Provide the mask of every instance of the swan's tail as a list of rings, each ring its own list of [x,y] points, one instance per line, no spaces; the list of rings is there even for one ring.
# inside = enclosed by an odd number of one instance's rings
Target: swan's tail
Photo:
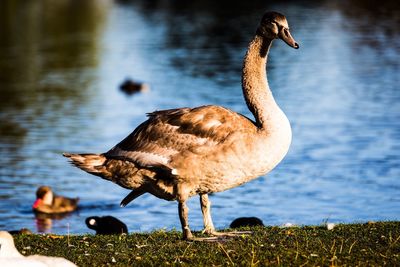
[[[107,159],[104,155],[100,154],[77,154],[63,153],[63,156],[68,158],[71,160],[71,164],[91,174],[102,177],[106,179],[110,177],[110,173],[104,165]]]

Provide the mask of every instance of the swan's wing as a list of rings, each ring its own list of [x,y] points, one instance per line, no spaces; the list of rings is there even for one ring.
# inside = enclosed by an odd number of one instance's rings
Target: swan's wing
[[[254,123],[246,117],[219,106],[204,106],[196,108],[184,108],[158,111],[148,114],[149,119],[140,125],[127,137],[104,155],[107,157],[118,158],[135,162],[143,167],[160,167],[172,170],[169,164],[171,157],[179,153],[190,151],[205,151],[205,148],[212,148],[223,142],[231,133],[245,129],[255,129]]]

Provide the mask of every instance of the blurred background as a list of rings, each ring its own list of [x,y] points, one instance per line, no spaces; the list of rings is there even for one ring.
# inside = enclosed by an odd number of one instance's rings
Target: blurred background
[[[85,217],[111,215],[125,221],[130,231],[149,231],[162,228],[180,230],[176,203],[160,200],[148,194],[140,197],[125,208],[119,208],[119,202],[129,191],[71,166],[62,156],[62,152],[105,152],[129,134],[145,118],[145,113],[161,109],[209,104],[221,105],[252,117],[243,100],[240,83],[242,60],[248,44],[265,10],[279,11],[287,16],[292,34],[301,47],[297,51],[276,40],[270,52],[268,71],[269,82],[276,99],[291,121],[293,133],[293,142],[289,153],[282,163],[269,174],[237,188],[211,196],[213,220],[217,228],[226,228],[234,218],[242,216],[258,216],[268,225],[297,224],[320,224],[325,221],[345,223],[400,219],[400,1],[351,0],[347,1],[171,1],[163,0],[123,1],[99,0],[85,1],[72,0],[50,1],[4,0],[0,5],[0,229],[13,230],[25,227],[35,232],[72,233],[90,233],[84,223]],[[39,185],[49,185],[60,195],[80,198],[80,210],[67,216],[44,220],[35,217],[31,209]],[[129,96],[119,90],[120,84],[127,78],[147,83],[150,91]],[[198,197],[189,201],[191,227],[195,230],[202,230],[202,220]]]

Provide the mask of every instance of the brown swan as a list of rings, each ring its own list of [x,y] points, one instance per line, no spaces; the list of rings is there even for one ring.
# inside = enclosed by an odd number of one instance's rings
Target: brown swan
[[[178,201],[178,208],[184,239],[194,239],[188,224],[188,209],[186,203],[187,199],[199,194],[204,223],[204,232],[211,235],[217,235],[211,218],[208,194],[223,191],[240,185],[267,173],[273,169],[285,156],[291,143],[291,128],[288,120],[275,101],[268,85],[266,73],[267,56],[273,40],[279,38],[295,49],[300,47],[291,36],[285,16],[276,12],[266,12],[263,17],[250,44],[244,59],[242,78],[242,87],[245,100],[249,109],[255,117],[255,121],[223,107],[210,105],[193,108],[182,108],[158,111],[148,114],[148,119],[137,127],[131,134],[106,153],[100,154],[64,154],[76,166],[89,173],[104,178],[132,191],[121,202],[122,207],[141,195],[148,192],[159,198]]]

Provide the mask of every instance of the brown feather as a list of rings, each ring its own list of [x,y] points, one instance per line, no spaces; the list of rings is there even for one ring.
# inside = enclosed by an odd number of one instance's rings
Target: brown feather
[[[174,155],[188,151],[200,151],[204,148],[211,149],[222,143],[230,134],[243,130],[253,129],[253,133],[257,129],[251,120],[241,115],[222,107],[216,106],[203,106],[195,108],[186,108],[157,111],[148,114],[149,119],[137,127],[132,133],[104,155],[110,158],[121,158],[135,162],[144,167],[164,167],[168,169],[172,169],[169,163]]]

